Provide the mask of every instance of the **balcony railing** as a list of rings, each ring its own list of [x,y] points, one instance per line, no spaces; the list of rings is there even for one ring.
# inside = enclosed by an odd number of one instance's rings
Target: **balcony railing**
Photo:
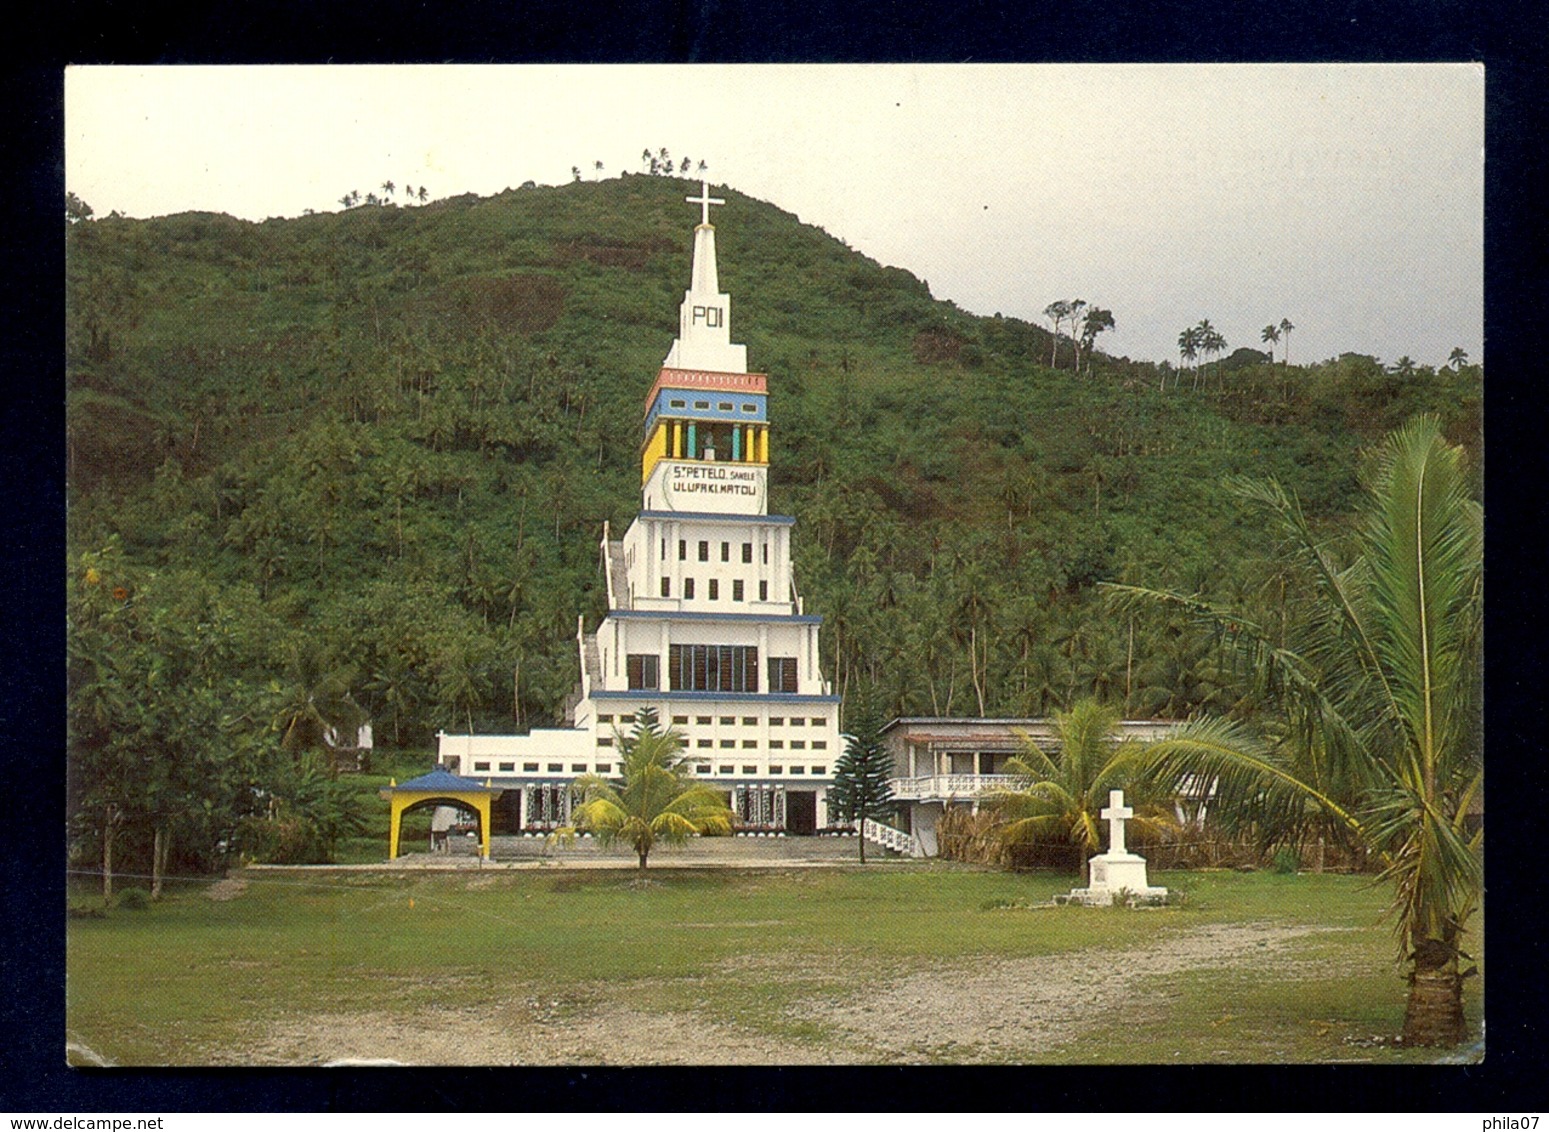
[[[988,791],[1025,789],[1029,782],[1024,776],[1003,774],[949,774],[892,779],[894,798],[901,800],[928,800],[972,797]]]

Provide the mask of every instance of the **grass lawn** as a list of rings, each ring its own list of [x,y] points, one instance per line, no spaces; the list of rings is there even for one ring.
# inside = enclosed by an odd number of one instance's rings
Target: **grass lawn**
[[[1399,1032],[1404,1001],[1391,930],[1380,917],[1387,894],[1362,877],[1163,872],[1157,879],[1185,897],[1177,907],[1144,911],[1028,907],[1072,886],[1072,877],[1051,873],[1016,875],[942,863],[890,862],[865,869],[678,871],[654,867],[643,884],[630,872],[549,869],[448,874],[246,878],[246,888],[230,900],[210,900],[208,883],[174,888],[157,906],[68,924],[68,1036],[118,1064],[315,1063],[336,1056],[381,1057],[417,1063],[755,1062],[1090,1062],[1430,1060],[1435,1054],[1371,1043]],[[1481,979],[1470,981],[1470,1021],[1477,1024]]]

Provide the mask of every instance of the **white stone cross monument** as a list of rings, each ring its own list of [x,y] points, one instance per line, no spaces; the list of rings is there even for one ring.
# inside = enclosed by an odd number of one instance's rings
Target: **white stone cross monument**
[[[1156,903],[1166,899],[1166,887],[1153,887],[1148,884],[1145,858],[1126,850],[1124,823],[1134,816],[1134,810],[1124,804],[1123,790],[1110,790],[1108,807],[1100,811],[1100,817],[1109,823],[1109,849],[1107,853],[1096,855],[1089,861],[1089,887],[1072,891],[1068,900],[1090,905],[1111,905],[1118,898],[1144,903]]]
[[[1122,790],[1111,790],[1110,795],[1109,806],[1101,811],[1099,816],[1109,822],[1109,848],[1111,854],[1126,854],[1124,822],[1135,815],[1133,809],[1124,805]]]
[[[702,179],[702,189],[699,197],[692,196],[685,198],[687,203],[697,203],[701,205],[702,211],[701,225],[709,225],[709,206],[714,205],[722,205],[726,203],[724,199],[710,197],[708,191],[708,182]]]

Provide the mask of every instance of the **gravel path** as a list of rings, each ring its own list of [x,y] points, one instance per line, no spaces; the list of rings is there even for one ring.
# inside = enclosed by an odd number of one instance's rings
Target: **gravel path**
[[[1061,1045],[1085,1028],[1108,1023],[1119,1013],[1165,995],[1171,974],[1260,964],[1300,936],[1329,929],[1250,923],[1214,925],[1138,947],[1120,950],[1089,950],[1023,959],[989,961],[971,967],[955,966],[941,972],[915,972],[866,994],[818,1011],[817,1018],[873,1049],[877,1061],[891,1062],[924,1060],[977,1061],[1030,1060]]]
[[[1133,948],[1084,951],[1024,959],[959,961],[925,972],[879,977],[843,1000],[814,996],[801,997],[786,1011],[791,1022],[818,1023],[830,1036],[825,1042],[802,1042],[716,1021],[711,1008],[674,1013],[630,1009],[595,988],[563,1001],[538,998],[532,988],[508,987],[506,997],[475,1008],[284,1015],[262,1024],[244,1048],[213,1051],[208,1064],[323,1064],[334,1061],[388,1061],[413,1065],[788,1064],[1032,1061],[1089,1027],[1104,1025],[1120,1010],[1132,1009],[1166,996],[1169,976],[1183,972],[1259,965],[1303,936],[1328,929],[1251,923],[1207,926]],[[805,977],[794,958],[750,956],[763,978],[800,984]],[[1284,972],[1284,955],[1273,961]]]

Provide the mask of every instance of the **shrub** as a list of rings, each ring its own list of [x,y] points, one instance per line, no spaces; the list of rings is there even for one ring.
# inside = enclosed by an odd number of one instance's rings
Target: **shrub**
[[[1298,870],[1300,862],[1297,850],[1288,846],[1284,846],[1276,851],[1272,859],[1272,871],[1277,874],[1295,874]]]
[[[121,908],[132,910],[144,910],[150,907],[151,901],[151,895],[145,889],[131,886],[123,889],[117,894],[116,905]]]

